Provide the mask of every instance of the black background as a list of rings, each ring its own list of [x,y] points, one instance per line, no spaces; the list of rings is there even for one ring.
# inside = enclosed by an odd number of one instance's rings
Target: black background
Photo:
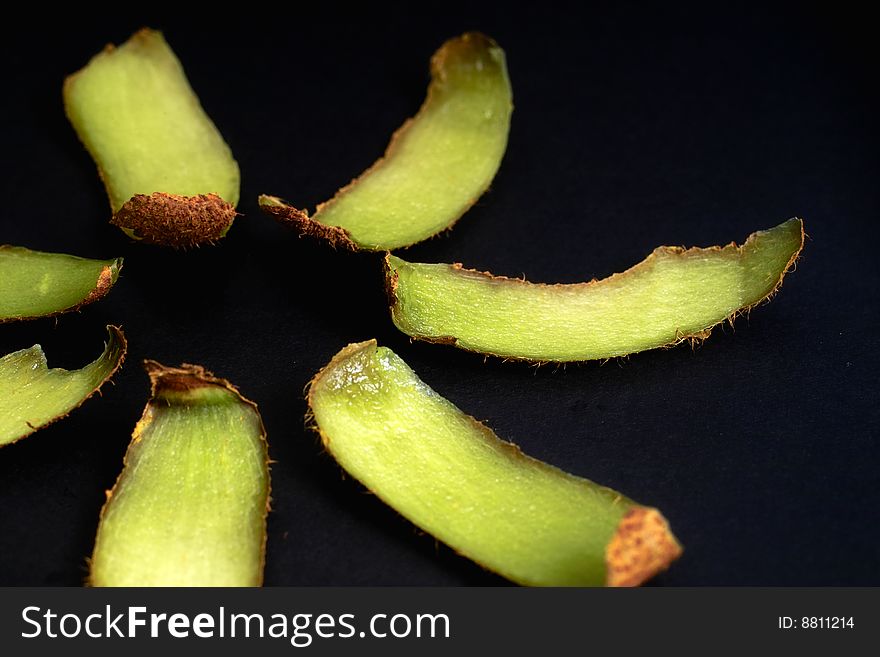
[[[417,530],[343,474],[304,425],[303,388],[315,371],[346,343],[374,337],[400,354],[428,384],[532,455],[662,509],[687,551],[657,585],[880,585],[876,439],[878,423],[877,344],[878,98],[869,20],[864,16],[799,5],[701,7],[682,4],[502,7],[412,3],[354,11],[332,6],[261,13],[250,3],[225,16],[160,13],[48,15],[5,25],[0,140],[3,162],[0,242],[99,258],[125,256],[124,273],[107,299],[67,317],[0,326],[0,354],[41,343],[52,366],[80,367],[100,353],[107,323],[123,324],[131,348],[116,381],[68,418],[0,452],[0,585],[79,585],[85,573],[105,489],[112,486],[149,389],[139,361],[197,362],[228,378],[261,407],[273,460],[266,585],[504,584]],[[472,28],[491,34],[506,50],[516,104],[507,154],[490,192],[447,234],[405,251],[409,260],[450,262],[541,282],[573,282],[623,271],[659,245],[722,244],[799,215],[810,235],[802,258],[774,301],[714,333],[701,347],[660,350],[602,364],[533,367],[491,360],[442,346],[412,344],[391,325],[381,288],[379,256],[336,252],[286,231],[257,210],[258,193],[277,194],[311,208],[378,158],[394,128],[417,110],[425,94],[429,56],[445,39]],[[107,42],[121,42],[142,25],[162,28],[242,168],[242,214],[221,244],[181,254],[132,243],[108,223],[109,207],[94,166],[62,114],[61,82]]]

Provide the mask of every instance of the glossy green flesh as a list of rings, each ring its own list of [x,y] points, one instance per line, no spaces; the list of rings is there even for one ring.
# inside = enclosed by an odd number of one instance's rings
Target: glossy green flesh
[[[151,401],[126,455],[124,470],[103,513],[92,560],[91,583],[96,586],[259,586],[262,578],[263,546],[268,489],[267,455],[259,417],[255,409],[229,390],[212,385],[189,393],[161,395]]]
[[[625,512],[633,503],[615,492],[527,457],[433,391],[394,353],[371,342],[348,347],[314,380],[309,401],[325,445],[342,467],[398,512],[462,554],[518,583],[533,585],[605,585],[605,548]]]
[[[633,269],[590,285],[542,285],[503,280],[441,264],[411,264],[392,256],[388,259],[392,270],[398,277],[392,316],[399,329],[410,336],[435,340],[453,338],[457,346],[482,353],[542,361],[578,361],[614,357],[671,344],[704,331],[742,309],[750,307],[772,292],[802,245],[802,222],[794,218],[772,229],[755,233],[741,249],[731,245],[718,249],[692,249],[680,254],[661,248]]]
[[[115,284],[123,259],[107,260],[91,260],[68,255],[33,251],[22,247],[0,246],[0,322],[16,319],[23,319],[55,314],[79,306],[94,292],[101,272],[106,267],[110,267],[111,281]]]
[[[506,146],[512,108],[512,94],[503,51],[484,37],[466,36],[447,43],[443,78],[434,77],[428,101],[393,145],[393,154],[320,209],[312,218],[321,223],[346,229],[353,241],[363,248],[374,250],[391,249],[415,243],[448,228],[487,189],[500,165]]]
[[[215,193],[235,207],[239,197],[239,170],[229,148],[192,91],[180,63],[160,33],[143,29],[120,47],[99,53],[65,84],[64,97],[68,116],[79,136],[98,164],[115,214],[133,195],[160,192],[185,196]]]
[[[110,329],[110,338],[101,357],[79,370],[48,369],[45,355],[39,345],[0,357],[0,446],[11,443],[32,433],[38,429],[65,415],[89,397],[113,372],[119,365],[124,354],[124,346],[115,329]]]

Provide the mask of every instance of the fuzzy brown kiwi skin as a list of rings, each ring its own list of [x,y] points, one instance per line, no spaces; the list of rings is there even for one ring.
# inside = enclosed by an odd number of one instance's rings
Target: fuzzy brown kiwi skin
[[[111,224],[132,232],[135,238],[146,243],[183,249],[214,243],[224,236],[232,224],[237,214],[235,208],[216,194],[208,194],[193,196],[183,196],[159,192],[146,195],[136,195],[127,201],[112,217]]]
[[[682,555],[683,549],[669,528],[667,521],[657,509],[635,505],[623,517],[605,550],[606,576],[606,587],[636,587],[665,570]]]
[[[79,305],[74,308],[77,309],[82,306],[93,302],[105,296],[109,291],[113,284],[112,275],[112,271],[110,266],[104,266],[100,272],[95,286]],[[117,268],[121,271],[121,263]]]
[[[187,393],[207,388],[218,386],[228,390],[255,408],[255,404],[243,398],[237,388],[228,381],[218,377],[200,365],[185,363],[178,367],[169,367],[151,359],[145,359],[143,364],[144,368],[150,379],[152,398],[168,392],[173,393]]]
[[[693,347],[697,346],[710,337],[712,330],[725,322],[733,326],[735,319],[741,315],[747,315],[755,307],[770,301],[779,290],[785,277],[795,266],[802,253],[806,238],[803,222],[800,218],[800,241],[798,247],[782,270],[778,279],[771,290],[756,302],[738,309],[722,320],[693,333],[679,334],[673,342],[637,352],[674,348],[685,341]],[[726,249],[735,249],[741,252],[757,238],[758,231],[749,236],[742,246],[733,241],[724,246],[696,247],[687,248],[675,246],[659,246],[645,259],[624,272],[616,273],[604,280],[629,276],[635,271],[650,266],[651,262],[662,255],[684,257],[705,253],[717,252]],[[448,336],[410,336],[413,339],[434,344],[449,345],[471,353],[500,358],[505,361],[523,362],[535,365],[541,365],[553,363],[560,365],[589,361],[563,361],[543,360],[478,351],[461,345],[456,337]],[[382,264],[385,289],[392,321],[397,325],[394,319],[399,300],[397,296],[398,280],[399,276],[390,263],[391,253],[387,251]],[[523,279],[496,275],[488,272],[464,268],[460,262],[447,265],[452,269],[472,273],[493,281],[524,285],[535,285]],[[574,286],[587,288],[596,284],[600,280],[594,279],[590,281],[574,284],[558,284],[544,285],[550,287],[563,286],[569,288]],[[628,358],[631,353],[602,360],[603,362],[618,358]]]
[[[313,237],[327,242],[331,247],[353,252],[365,250],[352,240],[349,232],[341,227],[326,225],[312,219],[306,211],[295,208],[278,197],[266,195],[260,195],[259,200],[259,206],[262,211],[284,225],[296,231],[301,235]]]

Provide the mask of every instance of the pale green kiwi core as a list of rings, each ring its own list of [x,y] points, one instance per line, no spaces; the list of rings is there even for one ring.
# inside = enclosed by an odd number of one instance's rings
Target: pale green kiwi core
[[[266,446],[261,422],[255,407],[224,386],[204,382],[183,393],[164,388],[159,377],[155,394],[136,428],[125,458],[125,466],[102,512],[91,565],[90,584],[97,586],[260,586],[262,578],[269,483]]]
[[[432,80],[426,101],[418,113],[394,137],[385,157],[319,209],[311,220],[325,225],[343,228],[358,248],[369,250],[393,249],[420,241],[451,226],[489,186],[499,167],[506,148],[512,109],[512,94],[503,51],[488,37],[472,33],[447,41],[432,59]],[[262,205],[277,205],[277,201],[264,196]]]
[[[103,295],[117,279],[122,265],[122,259],[104,260],[93,260],[62,254],[33,251],[22,247],[0,246],[0,322],[51,315],[74,309]]]
[[[428,387],[397,355],[372,341],[348,346],[312,382],[308,400],[325,447],[350,474],[405,517],[463,555],[516,582],[531,585],[604,585],[607,579],[605,550],[624,514],[634,503],[616,492],[526,456]]]
[[[93,362],[80,369],[70,371],[58,368],[48,369],[46,357],[39,345],[0,357],[0,446],[13,442],[66,415],[93,394],[119,367],[125,354],[125,340],[119,328],[108,326],[109,339],[102,354]]]
[[[764,299],[774,291],[803,246],[803,227],[800,219],[792,219],[772,229],[753,233],[741,248],[733,244],[721,248],[687,249],[658,248],[643,262],[621,274],[589,284],[546,285],[501,278],[445,264],[415,264],[393,256],[387,257],[387,283],[393,292],[392,319],[399,329],[412,337],[453,343],[462,348],[486,354],[540,361],[578,361],[609,358],[673,344],[689,337],[703,337],[709,328]]]
[[[202,108],[187,79],[179,61],[159,31],[143,29],[118,48],[109,47],[94,57],[87,66],[69,78],[64,86],[64,98],[67,114],[77,133],[97,163],[108,192],[114,214],[134,195],[160,192],[184,196],[216,194],[233,206],[238,203],[240,178],[238,167],[220,133]]]

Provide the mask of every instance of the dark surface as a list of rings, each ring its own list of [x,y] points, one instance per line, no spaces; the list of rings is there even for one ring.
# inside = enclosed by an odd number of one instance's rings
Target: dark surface
[[[661,508],[687,549],[657,585],[880,585],[877,455],[878,380],[878,97],[866,16],[827,15],[798,5],[760,9],[642,8],[631,4],[572,13],[436,7],[434,14],[412,15],[406,6],[357,15],[334,10],[203,22],[159,14],[87,20],[61,16],[3,36],[4,90],[0,136],[3,156],[1,242],[92,257],[125,256],[124,275],[106,299],[73,316],[0,326],[0,354],[41,342],[53,366],[78,367],[98,356],[108,323],[122,323],[130,343],[129,359],[113,384],[66,419],[0,452],[0,585],[78,585],[84,577],[105,489],[111,487],[149,390],[141,359],[201,364],[233,382],[261,407],[273,460],[266,584],[500,584],[499,580],[425,536],[342,474],[304,425],[303,388],[315,371],[346,343],[373,337],[398,352],[431,386],[532,455]],[[796,215],[804,218],[810,239],[800,262],[773,302],[713,334],[701,347],[655,351],[604,364],[533,367],[484,359],[446,347],[411,343],[389,322],[377,257],[336,252],[287,232],[257,211],[256,196],[267,192],[313,208],[380,155],[392,131],[418,108],[427,85],[427,60],[444,39],[473,28],[491,34],[506,49],[516,104],[508,152],[493,187],[450,233],[405,251],[409,260],[450,262],[541,282],[573,282],[623,271],[657,246],[723,244]],[[144,23],[164,30],[207,110],[230,144],[243,172],[241,216],[223,243],[183,254],[132,243],[111,225],[104,189],[61,109],[61,81],[109,41],[120,42]]]

